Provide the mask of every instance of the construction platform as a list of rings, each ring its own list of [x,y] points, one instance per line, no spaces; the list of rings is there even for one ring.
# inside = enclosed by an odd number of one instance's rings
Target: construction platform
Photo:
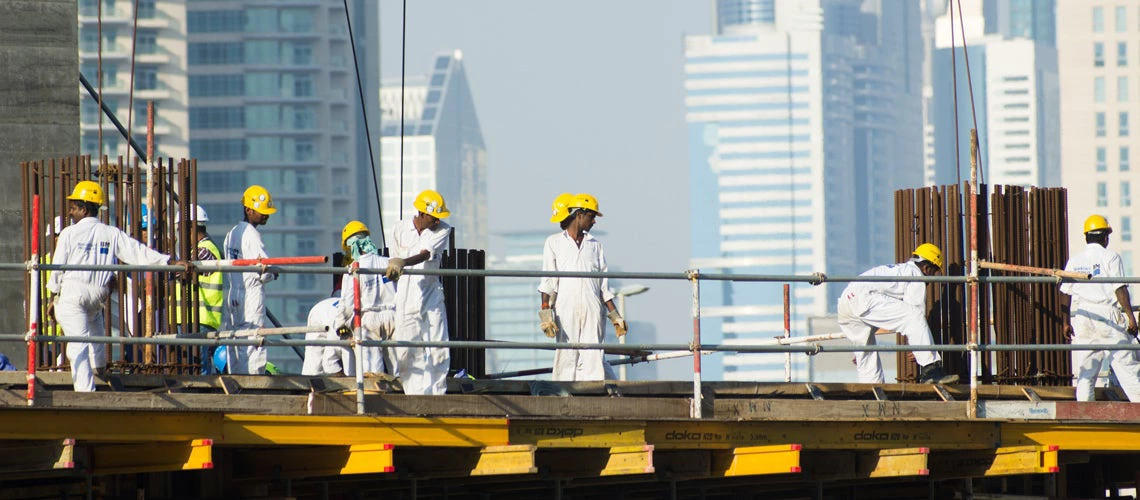
[[[101,380],[97,393],[72,393],[68,372],[37,373],[36,407],[27,407],[24,372],[0,372],[0,435],[5,451],[0,474],[0,498],[57,498],[83,494],[93,498],[627,498],[1000,498],[1004,495],[1035,498],[1105,498],[1105,491],[1135,487],[1140,463],[1140,405],[1115,402],[1075,403],[1072,388],[980,386],[979,418],[967,419],[967,386],[758,383],[706,383],[702,419],[689,418],[692,382],[560,383],[572,396],[532,396],[530,381],[452,380],[447,396],[409,396],[393,392],[391,380],[369,378],[364,415],[356,415],[355,380],[347,378],[121,375]]]

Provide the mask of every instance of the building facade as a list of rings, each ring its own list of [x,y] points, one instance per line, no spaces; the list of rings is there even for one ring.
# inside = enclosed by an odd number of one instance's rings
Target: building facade
[[[488,340],[511,342],[538,342],[550,340],[541,332],[538,311],[541,306],[538,278],[488,277],[486,281],[487,301],[486,327]],[[495,256],[488,265],[497,269],[541,271],[545,240],[558,229],[553,225],[550,231],[525,231],[496,234],[497,248],[501,248],[501,256]],[[553,367],[554,351],[533,349],[488,349],[486,353],[486,373],[497,373]],[[538,375],[533,378],[550,379],[549,375]]]
[[[1057,3],[1057,35],[1058,57],[1065,63],[1060,66],[1060,85],[1062,96],[1060,105],[1062,181],[1068,192],[1070,254],[1083,249],[1082,223],[1089,214],[1103,214],[1114,228],[1110,247],[1122,254],[1127,275],[1135,275],[1134,257],[1140,250],[1132,228],[1140,216],[1140,208],[1131,202],[1131,189],[1137,178],[1131,163],[1132,153],[1140,148],[1131,129],[1131,122],[1140,117],[1140,4],[1127,0],[1111,0],[1090,2],[1064,0]]]
[[[456,248],[486,249],[488,241],[486,182],[486,152],[471,92],[467,81],[460,50],[437,55],[433,60],[432,71],[428,77],[410,79],[402,88],[399,80],[385,81],[379,93],[382,114],[380,178],[384,228],[388,236],[399,218],[415,216],[412,200],[424,189],[434,189],[443,195],[452,214],[448,221],[454,228]],[[402,131],[400,125],[401,110],[405,117]]]

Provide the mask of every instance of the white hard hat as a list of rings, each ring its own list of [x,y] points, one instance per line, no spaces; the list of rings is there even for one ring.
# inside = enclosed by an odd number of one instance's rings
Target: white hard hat
[[[205,223],[209,221],[207,213],[202,206],[198,205],[191,205],[194,209],[195,213],[195,219],[200,225]]]

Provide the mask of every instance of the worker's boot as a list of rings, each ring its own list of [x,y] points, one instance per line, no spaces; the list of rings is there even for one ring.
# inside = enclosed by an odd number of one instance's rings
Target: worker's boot
[[[955,374],[948,375],[943,368],[942,361],[940,360],[925,366],[921,366],[918,381],[918,383],[943,384],[950,384],[958,382],[959,376]]]

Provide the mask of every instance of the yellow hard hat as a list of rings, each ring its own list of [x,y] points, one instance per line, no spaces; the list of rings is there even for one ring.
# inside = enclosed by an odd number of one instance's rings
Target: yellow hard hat
[[[347,240],[352,236],[359,233],[370,233],[369,230],[365,224],[357,220],[353,220],[346,224],[342,230],[342,247],[347,255],[349,252],[347,245]]]
[[[94,203],[100,205],[104,204],[104,194],[102,189],[97,182],[90,181],[80,181],[74,188],[71,194],[66,198],[69,200],[76,200]]]
[[[1111,234],[1112,229],[1107,220],[1104,216],[1094,214],[1087,218],[1084,223],[1084,234],[1087,234],[1091,232],[1105,232],[1105,234]]]
[[[450,213],[441,194],[433,190],[423,190],[414,200],[413,205],[418,211],[435,217],[441,219],[449,217]]]
[[[598,217],[603,215],[599,210],[599,205],[597,199],[592,195],[585,193],[581,193],[574,195],[573,199],[569,205],[569,208],[587,209],[595,212]]]
[[[552,215],[549,222],[556,223],[560,223],[570,215],[569,204],[573,201],[574,195],[570,193],[562,193],[555,198],[552,204]]]
[[[925,260],[930,262],[940,269],[943,267],[943,258],[941,250],[936,245],[929,243],[923,243],[914,250],[912,254]]]
[[[277,210],[274,206],[271,195],[265,188],[259,185],[252,185],[244,191],[242,198],[243,206],[264,215],[273,215]]]

